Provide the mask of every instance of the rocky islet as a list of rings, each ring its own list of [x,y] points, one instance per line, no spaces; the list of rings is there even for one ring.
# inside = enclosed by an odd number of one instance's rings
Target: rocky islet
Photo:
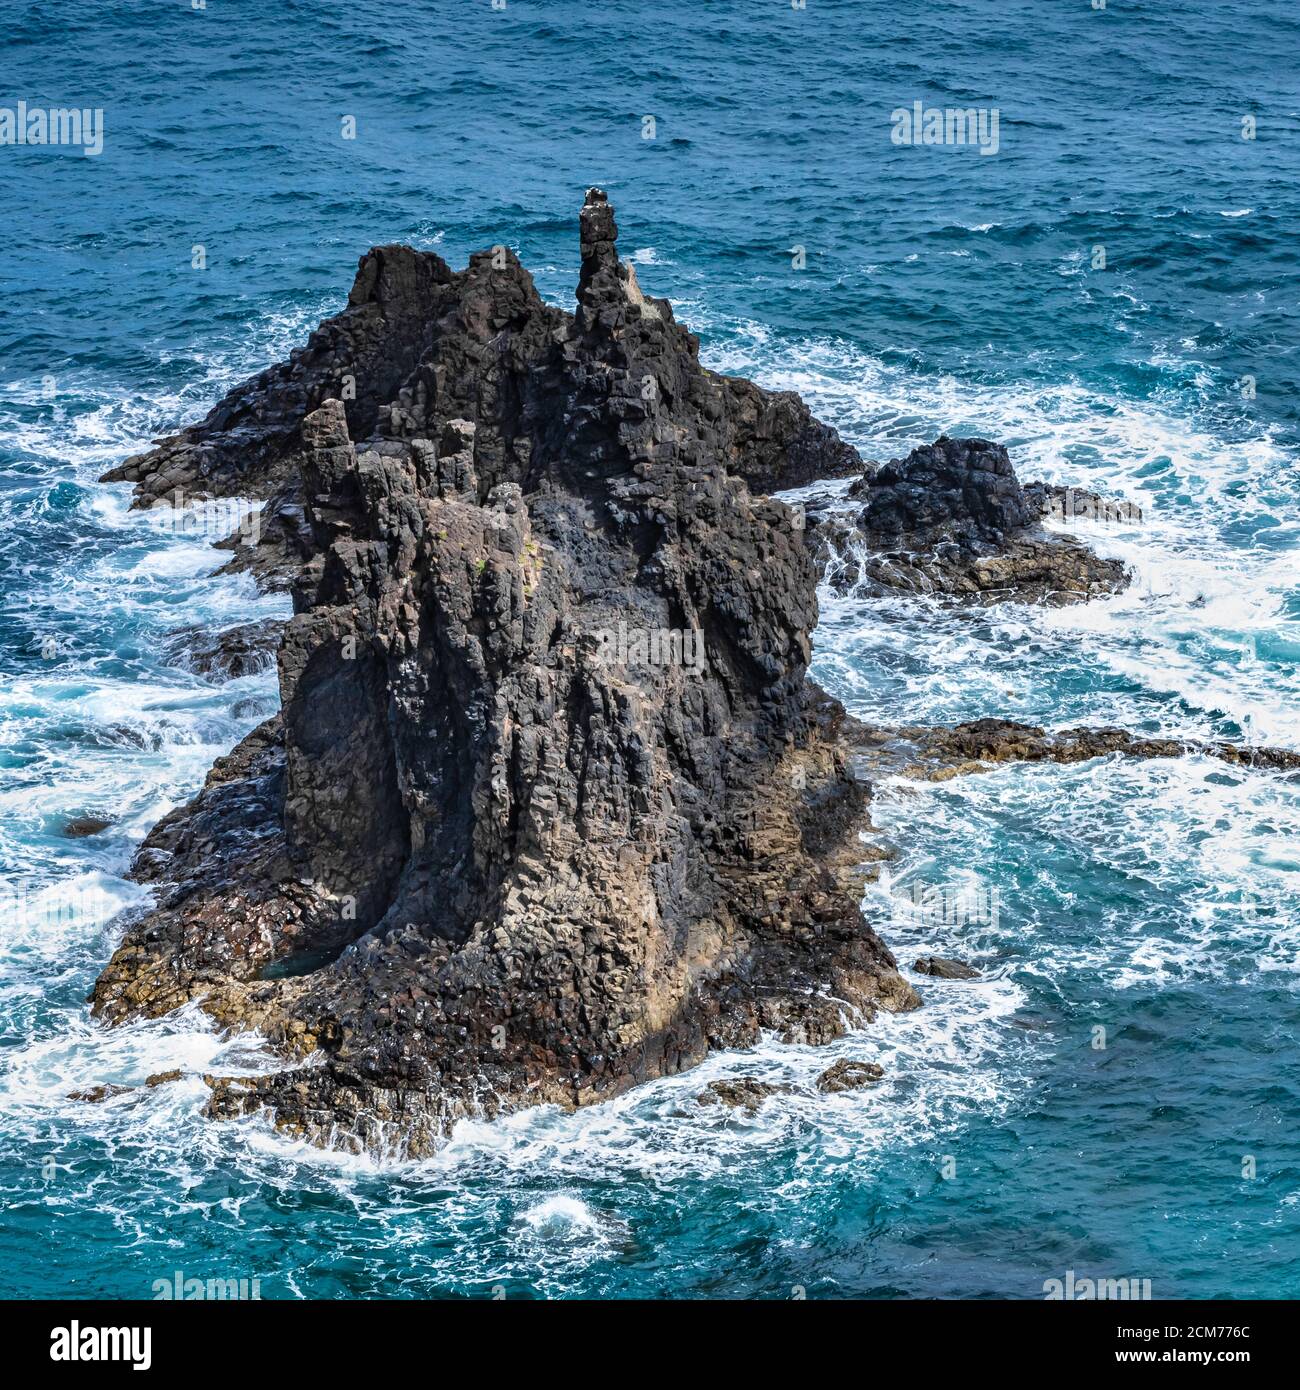
[[[703,368],[697,341],[618,257],[613,207],[593,189],[582,209],[576,314],[545,304],[513,252],[497,246],[456,273],[434,253],[382,246],[363,256],[346,310],[319,326],[303,349],[229,394],[205,419],[105,475],[134,485],[138,507],[249,494],[267,498],[255,527],[231,540],[231,566],[293,596],[284,631],[252,624],[216,639],[194,633],[190,664],[218,676],[253,671],[274,639],[282,708],[214,766],[199,794],[149,832],[131,872],[157,889],[154,907],[132,924],[91,993],[93,1014],[107,1023],[164,1014],[195,1000],[227,1028],[258,1028],[285,1059],[281,1071],[253,1078],[209,1077],[213,1117],[267,1111],[281,1129],[316,1143],[412,1157],[430,1152],[458,1119],[544,1103],[581,1106],[768,1035],[815,1045],[920,1000],[859,908],[873,850],[863,843],[871,778],[886,769],[940,777],[1015,759],[1071,761],[1106,753],[1169,756],[1184,746],[1105,730],[1059,734],[992,719],[952,730],[866,729],[807,678],[821,564],[847,528],[864,541],[879,581],[978,602],[1008,591],[1035,602],[1085,598],[1123,584],[1122,568],[1040,527],[1050,493],[1020,486],[1004,450],[984,440],[943,440],[875,470],[798,400]],[[854,474],[852,519],[789,507],[767,492]],[[705,661],[675,660],[673,641],[610,644],[611,633],[698,638]],[[827,1093],[878,1081],[876,1064],[855,1062],[823,1076]],[[749,1105],[756,1097],[713,1086],[712,1099]],[[1264,750],[1285,771],[1294,755]]]

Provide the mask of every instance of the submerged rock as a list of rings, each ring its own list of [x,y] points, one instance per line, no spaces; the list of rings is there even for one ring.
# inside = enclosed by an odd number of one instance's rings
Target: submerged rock
[[[1040,523],[1054,509],[1057,491],[1039,483],[1022,489],[1005,448],[984,440],[944,438],[867,473],[847,491],[848,499],[866,504],[847,518],[839,512],[819,512],[817,520],[831,584],[842,591],[862,584],[873,590],[898,590],[976,602],[1008,601],[1061,604],[1113,593],[1127,586],[1129,576],[1122,562],[1103,559],[1077,539],[1047,531]]]
[[[148,1075],[143,1085],[147,1088],[155,1088],[181,1079],[184,1074],[182,1070],[178,1068]]]
[[[919,973],[950,980],[966,980],[980,977],[980,972],[966,963],[956,960],[935,956],[921,957],[914,962],[913,968]]]
[[[789,1086],[759,1081],[755,1078],[744,1077],[733,1079],[721,1079],[711,1082],[697,1098],[699,1103],[705,1105],[719,1104],[731,1108],[740,1109],[751,1115],[757,1111],[765,1100],[776,1094],[789,1093]]]
[[[68,1099],[83,1103],[98,1104],[120,1095],[138,1092],[143,1089],[152,1089],[182,1079],[184,1072],[180,1069],[175,1069],[149,1075],[140,1086],[111,1083],[101,1083],[88,1088],[80,1089],[67,1094]]]
[[[914,750],[920,756],[914,770],[931,778],[1008,762],[1044,762],[1075,763],[1114,754],[1138,758],[1180,757],[1197,752],[1235,765],[1287,772],[1300,770],[1300,753],[1281,748],[1179,739],[1143,737],[1115,727],[1070,728],[1050,733],[1043,728],[1005,719],[988,718],[946,728],[917,728],[898,731],[902,736],[915,741]]]
[[[275,656],[284,624],[280,619],[267,619],[236,626],[216,632],[197,626],[180,629],[169,637],[164,647],[164,660],[173,665],[182,666],[200,674],[228,680],[255,674],[275,667]]]
[[[1117,756],[1145,759],[1198,755],[1216,758],[1230,765],[1293,775],[1300,773],[1300,753],[1278,747],[1183,739],[1146,737],[1113,727],[1080,727],[1051,732],[1039,726],[998,718],[987,718],[950,726],[918,726],[878,727],[847,720],[844,727],[857,777],[867,783],[898,776],[935,782],[992,770],[1009,763],[1024,762],[1078,763],[1100,757]]]
[[[80,1103],[99,1104],[116,1096],[128,1093],[135,1088],[114,1083],[101,1083],[91,1087],[80,1089],[67,1093],[67,1099]]]
[[[97,816],[87,815],[74,818],[66,823],[63,828],[63,834],[70,838],[85,838],[97,835],[109,828],[114,823],[109,819]]]
[[[93,1012],[108,1023],[164,1013],[196,998],[224,1025],[260,1028],[287,1057],[284,1072],[256,1078],[213,1078],[213,1116],[267,1109],[281,1128],[319,1143],[413,1154],[428,1152],[456,1119],[542,1103],[585,1104],[772,1033],[813,1044],[918,998],[859,911],[865,791],[847,763],[841,707],[806,679],[818,570],[795,512],[751,490],[798,473],[844,467],[850,451],[798,403],[704,370],[695,340],[617,257],[613,208],[593,189],[581,213],[582,264],[575,316],[542,304],[526,271],[506,248],[478,254],[457,274],[433,255],[386,247],[364,259],[349,310],[316,331],[306,352],[236,391],[202,423],[115,472],[150,497],[177,485],[301,497],[302,527],[269,564],[291,583],[295,611],[277,656],[284,711],[217,763],[196,800],[163,819],[140,848],[134,874],[159,886],[158,908],[133,927],[94,987]]]
[[[884,1069],[880,1064],[864,1060],[842,1059],[820,1074],[816,1083],[819,1090],[828,1094],[858,1089],[874,1084],[884,1077]]]

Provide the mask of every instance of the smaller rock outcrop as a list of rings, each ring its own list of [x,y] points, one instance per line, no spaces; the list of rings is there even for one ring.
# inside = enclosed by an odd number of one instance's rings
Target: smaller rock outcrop
[[[238,625],[215,633],[198,625],[179,629],[165,641],[163,653],[165,662],[219,680],[236,679],[274,669],[276,662],[276,654],[284,624],[283,620],[268,619]]]
[[[781,1084],[763,1082],[751,1077],[732,1078],[712,1081],[696,1098],[701,1105],[719,1105],[740,1110],[749,1115],[755,1114],[764,1102],[773,1095],[787,1093],[790,1088]]]
[[[1007,601],[1064,604],[1119,591],[1129,580],[1123,563],[1099,557],[1078,539],[1046,531],[1041,522],[1057,506],[1056,490],[1039,483],[1022,488],[1005,448],[986,440],[943,438],[863,475],[848,491],[847,499],[864,505],[852,513],[816,512],[830,583],[841,591],[860,586],[880,591],[904,591],[975,602]]]
[[[114,823],[110,820],[96,815],[83,815],[70,820],[63,826],[63,834],[69,838],[87,838],[100,834]]]
[[[874,1084],[884,1077],[884,1068],[877,1063],[852,1059],[841,1059],[823,1072],[816,1081],[818,1090],[827,1094],[859,1089]]]
[[[949,980],[968,980],[980,977],[980,972],[966,963],[957,960],[935,956],[927,956],[916,960],[913,967],[918,973]]]
[[[1113,755],[1142,759],[1207,755],[1231,765],[1294,775],[1300,771],[1300,752],[1272,746],[1141,736],[1113,727],[1079,727],[1050,732],[1041,727],[999,718],[987,718],[951,726],[908,726],[886,728],[845,721],[856,775],[867,784],[895,775],[917,780],[941,781],[1018,762],[1071,764]]]
[[[1044,519],[1060,523],[1083,520],[1132,525],[1141,523],[1144,518],[1143,508],[1129,501],[1105,497],[1091,490],[1035,481],[1023,485],[1024,495],[1037,514]]]
[[[931,776],[944,769],[974,770],[981,765],[1011,762],[1044,762],[1075,763],[1115,753],[1138,758],[1180,757],[1197,752],[1235,765],[1286,772],[1300,770],[1300,753],[1276,747],[1140,736],[1114,727],[1073,728],[1050,733],[1039,727],[1009,720],[988,718],[955,726],[911,731],[920,735],[923,765]]]
[[[951,439],[944,435],[932,444],[917,448],[904,459],[891,461],[849,488],[849,496],[866,502],[860,521],[865,530],[882,538],[943,533],[1000,542],[1009,534],[1032,525],[1039,517],[1025,496],[1005,448],[981,439]]]

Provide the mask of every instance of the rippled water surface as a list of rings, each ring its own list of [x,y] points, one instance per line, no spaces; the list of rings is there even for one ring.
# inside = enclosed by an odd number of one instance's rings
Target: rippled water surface
[[[1300,1083],[1296,1037],[1300,928],[1300,783],[1200,759],[1008,769],[940,784],[880,786],[874,820],[901,852],[866,904],[927,1004],[823,1050],[763,1046],[573,1116],[541,1111],[462,1130],[433,1162],[388,1168],[293,1147],[261,1126],[205,1123],[200,1072],[264,1067],[257,1039],[220,1040],[196,1014],[105,1032],[89,1024],[84,997],[142,891],[122,878],[134,845],[277,700],[271,673],[219,686],[163,662],[167,633],[284,612],[243,579],[218,578],[207,542],[127,511],[126,489],[97,485],[97,474],[287,351],[344,301],[359,253],[403,240],[463,263],[471,249],[508,241],[554,302],[570,305],[577,272],[576,212],[588,183],[608,187],[638,276],[700,333],[708,365],[801,392],[869,458],[890,458],[945,431],[1004,441],[1021,472],[1139,503],[1142,525],[1076,524],[1091,543],[1136,567],[1130,593],[1073,609],[944,613],[920,601],[824,596],[814,673],[863,718],[941,722],[988,715],[1300,745],[1300,302],[1294,263],[1300,175],[1300,23],[1283,0],[1077,3],[959,0],[893,7],[832,0],[644,4],[465,0],[323,6],[303,0],[43,5],[6,0],[5,102],[104,108],[105,151],[0,147],[6,220],[0,327],[0,1240],[8,1295],[150,1296],[154,1279],[260,1277],[262,1296],[904,1295],[1041,1297],[1045,1278],[1149,1277],[1156,1296],[1300,1295]],[[913,103],[999,108],[1000,152],[891,145],[890,111]],[[693,1102],[705,1081],[733,1074],[796,1083],[751,1117]],[[817,1099],[800,1090],[835,1056],[878,1059],[887,1077],[873,1090]],[[87,1105],[68,1093],[175,1069],[189,1079]],[[916,955],[937,951],[977,963],[976,983],[910,976]],[[62,827],[83,814],[113,821],[103,835],[70,840]],[[918,913],[925,890],[978,910]]]

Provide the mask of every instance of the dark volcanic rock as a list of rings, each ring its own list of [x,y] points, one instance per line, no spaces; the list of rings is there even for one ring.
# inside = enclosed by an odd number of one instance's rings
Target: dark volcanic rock
[[[1107,727],[1081,727],[1049,732],[1041,727],[998,718],[988,718],[948,727],[921,726],[871,727],[850,720],[845,728],[858,776],[870,781],[897,775],[935,781],[989,770],[1012,762],[1049,762],[1069,764],[1112,755],[1137,758],[1165,758],[1198,755],[1210,756],[1235,766],[1292,774],[1300,773],[1300,753],[1278,747],[1138,736],[1122,729]]]
[[[1039,727],[1002,719],[982,719],[950,728],[913,731],[921,735],[926,757],[949,766],[977,762],[1046,761],[1072,763],[1116,753],[1139,758],[1177,757],[1200,752],[1236,765],[1286,772],[1300,770],[1300,754],[1280,748],[1140,737],[1122,729],[1103,727],[1068,729],[1049,734]]]
[[[841,1059],[826,1070],[818,1077],[817,1086],[820,1091],[829,1094],[858,1089],[874,1084],[884,1077],[884,1068],[877,1063],[859,1060]]]
[[[880,536],[900,536],[948,528],[952,534],[995,542],[1039,519],[1027,500],[1004,448],[981,439],[953,439],[943,436],[933,444],[916,448],[906,459],[889,462],[849,490],[849,495],[867,502],[860,519],[865,530]]]
[[[260,589],[267,592],[287,591],[300,567],[312,556],[312,542],[303,504],[301,476],[295,471],[292,476],[272,489],[271,495],[262,508],[252,535],[238,532],[214,544],[216,549],[232,551],[234,556],[219,572],[223,574],[250,573]],[[295,470],[299,462],[295,456]]]
[[[814,419],[800,397],[793,392],[769,393],[742,378],[715,378],[724,384],[727,394],[727,420],[735,434],[727,455],[730,463],[746,480],[753,491],[764,493],[799,487],[821,480],[851,477],[862,472],[863,462],[857,451],[843,441],[834,429]]]
[[[441,495],[466,494],[485,504],[491,487],[514,482],[529,494],[541,483],[553,447],[533,456],[544,435],[581,422],[534,418],[546,399],[533,375],[544,374],[554,383],[560,343],[577,334],[622,334],[622,308],[609,309],[613,294],[622,297],[659,338],[640,378],[625,378],[616,418],[630,431],[652,417],[672,417],[683,450],[712,458],[761,493],[862,471],[862,460],[830,427],[816,421],[795,393],[770,393],[743,379],[722,377],[699,366],[697,338],[675,323],[667,302],[643,296],[632,267],[617,260],[612,209],[600,194],[582,210],[583,276],[576,319],[540,301],[528,272],[505,246],[474,254],[467,269],[455,273],[438,255],[399,246],[375,248],[362,258],[346,310],[321,324],[291,359],[238,386],[201,421],[104,474],[102,481],[135,483],[135,507],[237,494],[267,498],[251,544],[238,534],[218,544],[236,553],[225,570],[252,573],[265,590],[284,589],[315,550],[302,490],[311,450],[302,437],[303,421],[327,400],[342,404],[349,440],[402,440],[444,460],[436,486]]]
[[[88,815],[75,818],[67,822],[63,828],[63,834],[70,838],[84,838],[93,836],[98,834],[112,825],[112,821],[101,817]]]
[[[344,401],[350,427],[362,438],[375,428],[381,409],[389,409],[428,342],[442,307],[455,301],[452,273],[440,257],[399,245],[375,248],[362,257],[345,311],[321,324],[288,362],[271,368],[232,391],[201,422],[158,441],[155,450],[129,458],[103,476],[104,482],[129,481],[136,485],[136,507],[181,494],[187,502],[210,496],[264,496],[297,474],[297,430],[304,416],[328,398]]]
[[[916,959],[913,967],[917,972],[939,978],[951,980],[967,980],[981,977],[979,971],[963,962],[951,959],[933,956]]]
[[[457,1118],[546,1102],[579,1105],[698,1062],[710,1048],[752,1045],[764,1031],[818,1044],[880,1008],[912,1008],[917,998],[858,911],[864,790],[850,772],[841,737],[843,710],[804,678],[816,616],[816,566],[790,508],[754,495],[747,481],[836,448],[802,413],[700,368],[696,341],[616,256],[613,210],[595,189],[581,212],[582,269],[574,318],[544,306],[510,251],[479,253],[460,274],[384,252],[369,273],[381,282],[391,261],[407,265],[402,305],[386,293],[360,327],[344,314],[302,360],[266,374],[213,416],[180,450],[206,481],[299,478],[307,554],[291,585],[295,609],[278,656],[283,711],[215,767],[199,797],[155,826],[136,859],[136,876],[160,884],[159,906],[132,929],[94,987],[94,1013],[109,1022],[166,1012],[194,998],[227,1026],[261,1028],[287,1055],[283,1073],[254,1079],[214,1079],[212,1115],[271,1109],[279,1126],[322,1144],[425,1153]],[[367,346],[364,407],[315,400],[359,337]],[[222,422],[235,418],[248,443],[241,451]]]
[[[230,628],[215,633],[201,627],[191,627],[178,630],[165,643],[165,658],[169,664],[183,666],[200,674],[227,679],[235,679],[269,669],[275,665],[275,657],[284,623],[278,619],[267,619]]]
[[[866,503],[851,519],[831,512],[817,518],[830,580],[840,590],[864,584],[875,590],[901,590],[963,600],[1067,603],[1117,591],[1129,581],[1122,563],[1101,558],[1076,539],[1047,532],[1039,523],[1055,507],[1055,492],[1041,484],[1022,489],[1005,449],[986,440],[942,438],[867,474],[849,489],[848,498]]]

